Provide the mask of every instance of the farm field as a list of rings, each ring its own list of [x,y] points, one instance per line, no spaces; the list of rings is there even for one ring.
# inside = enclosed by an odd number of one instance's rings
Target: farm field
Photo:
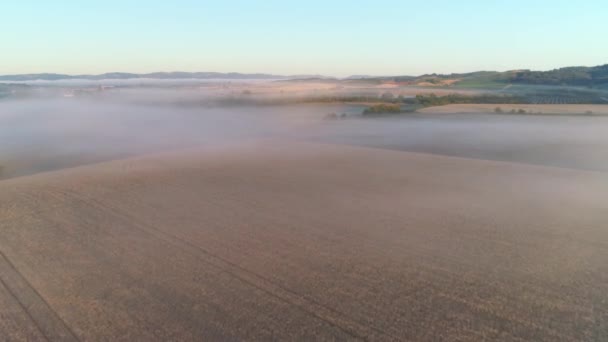
[[[553,104],[547,103],[545,104],[456,104],[425,108],[417,110],[422,113],[494,113],[496,108],[499,107],[505,112],[509,112],[512,110],[522,109],[531,114],[536,114],[540,113],[545,114],[583,115],[589,113],[601,115],[608,115],[608,105],[580,104]]]
[[[384,101],[390,104],[421,94],[452,94],[452,88],[404,86],[394,83],[344,87],[329,81],[327,88],[278,82],[186,89],[126,89],[85,98],[41,97],[2,100],[0,140],[0,336],[12,341],[161,340],[240,340],[503,341],[601,341],[607,338],[608,325],[606,292],[608,175],[608,104],[475,104],[439,106],[377,117],[363,116],[364,111]],[[521,94],[540,96],[576,91],[559,87],[514,86],[498,90],[460,89],[460,95]],[[369,97],[374,101],[340,101],[340,97]],[[232,103],[204,102],[209,99],[236,99]],[[288,101],[262,102],[284,96]]]
[[[217,149],[198,149],[127,159],[0,181],[0,334],[16,339],[85,340],[405,340],[600,341],[608,338],[608,258],[606,222],[608,218],[608,180],[605,173],[338,145],[269,141]]]
[[[608,48],[605,31],[608,2],[530,1],[189,1],[86,1],[23,1],[5,1],[2,12],[3,41],[0,62],[0,342],[288,342],[292,341],[349,342],[608,342]]]

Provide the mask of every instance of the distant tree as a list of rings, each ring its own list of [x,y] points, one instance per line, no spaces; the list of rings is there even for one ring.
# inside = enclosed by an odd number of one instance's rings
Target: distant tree
[[[514,73],[508,76],[508,81],[514,83],[537,84],[559,85],[590,86],[607,83],[606,75],[608,74],[608,69],[607,65],[592,67],[569,67],[547,71],[534,71],[526,70]]]

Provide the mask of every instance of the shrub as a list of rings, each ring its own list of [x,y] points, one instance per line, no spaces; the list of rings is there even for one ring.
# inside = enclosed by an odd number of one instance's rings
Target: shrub
[[[368,108],[363,111],[363,115],[385,114],[391,114],[400,113],[401,109],[400,105],[394,104],[377,104],[379,105],[375,105]]]
[[[525,99],[516,96],[504,95],[495,95],[489,94],[477,95],[473,95],[451,94],[443,96],[438,96],[432,93],[428,95],[416,95],[413,103],[419,104],[425,107],[446,105],[453,104],[467,104],[471,103],[490,104],[504,104],[525,103]]]
[[[499,113],[503,113],[503,111],[501,107],[496,107],[494,110],[494,112]]]

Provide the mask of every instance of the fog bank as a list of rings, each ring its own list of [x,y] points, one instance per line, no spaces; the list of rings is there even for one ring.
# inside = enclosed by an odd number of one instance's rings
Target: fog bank
[[[608,171],[608,160],[603,156],[608,147],[608,117],[595,117],[476,114],[405,114],[399,116],[367,119],[360,116],[363,107],[358,105],[321,104],[267,105],[240,105],[220,106],[213,103],[214,94],[199,89],[161,88],[131,88],[85,97],[38,96],[0,101],[0,179],[138,155],[194,146],[209,146],[248,142],[260,139],[274,139],[278,141],[304,141],[345,144],[426,153],[601,171]],[[328,113],[345,114],[346,118],[338,120],[325,120]]]

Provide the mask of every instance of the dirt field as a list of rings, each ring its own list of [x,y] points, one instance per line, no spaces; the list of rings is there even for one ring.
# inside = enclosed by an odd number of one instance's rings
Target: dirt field
[[[584,104],[580,105],[576,104],[571,105],[567,104],[536,104],[532,105],[526,104],[503,104],[499,105],[493,104],[457,104],[451,105],[425,108],[418,111],[425,113],[491,113],[495,111],[495,108],[500,107],[505,112],[522,109],[529,113],[556,114],[584,114],[591,112],[594,114],[608,115],[608,105],[602,105]]]
[[[608,178],[602,173],[337,145],[266,143],[216,150],[197,150],[110,162],[0,181],[0,335],[9,340],[265,340],[558,341],[605,341],[608,337],[608,209]]]

